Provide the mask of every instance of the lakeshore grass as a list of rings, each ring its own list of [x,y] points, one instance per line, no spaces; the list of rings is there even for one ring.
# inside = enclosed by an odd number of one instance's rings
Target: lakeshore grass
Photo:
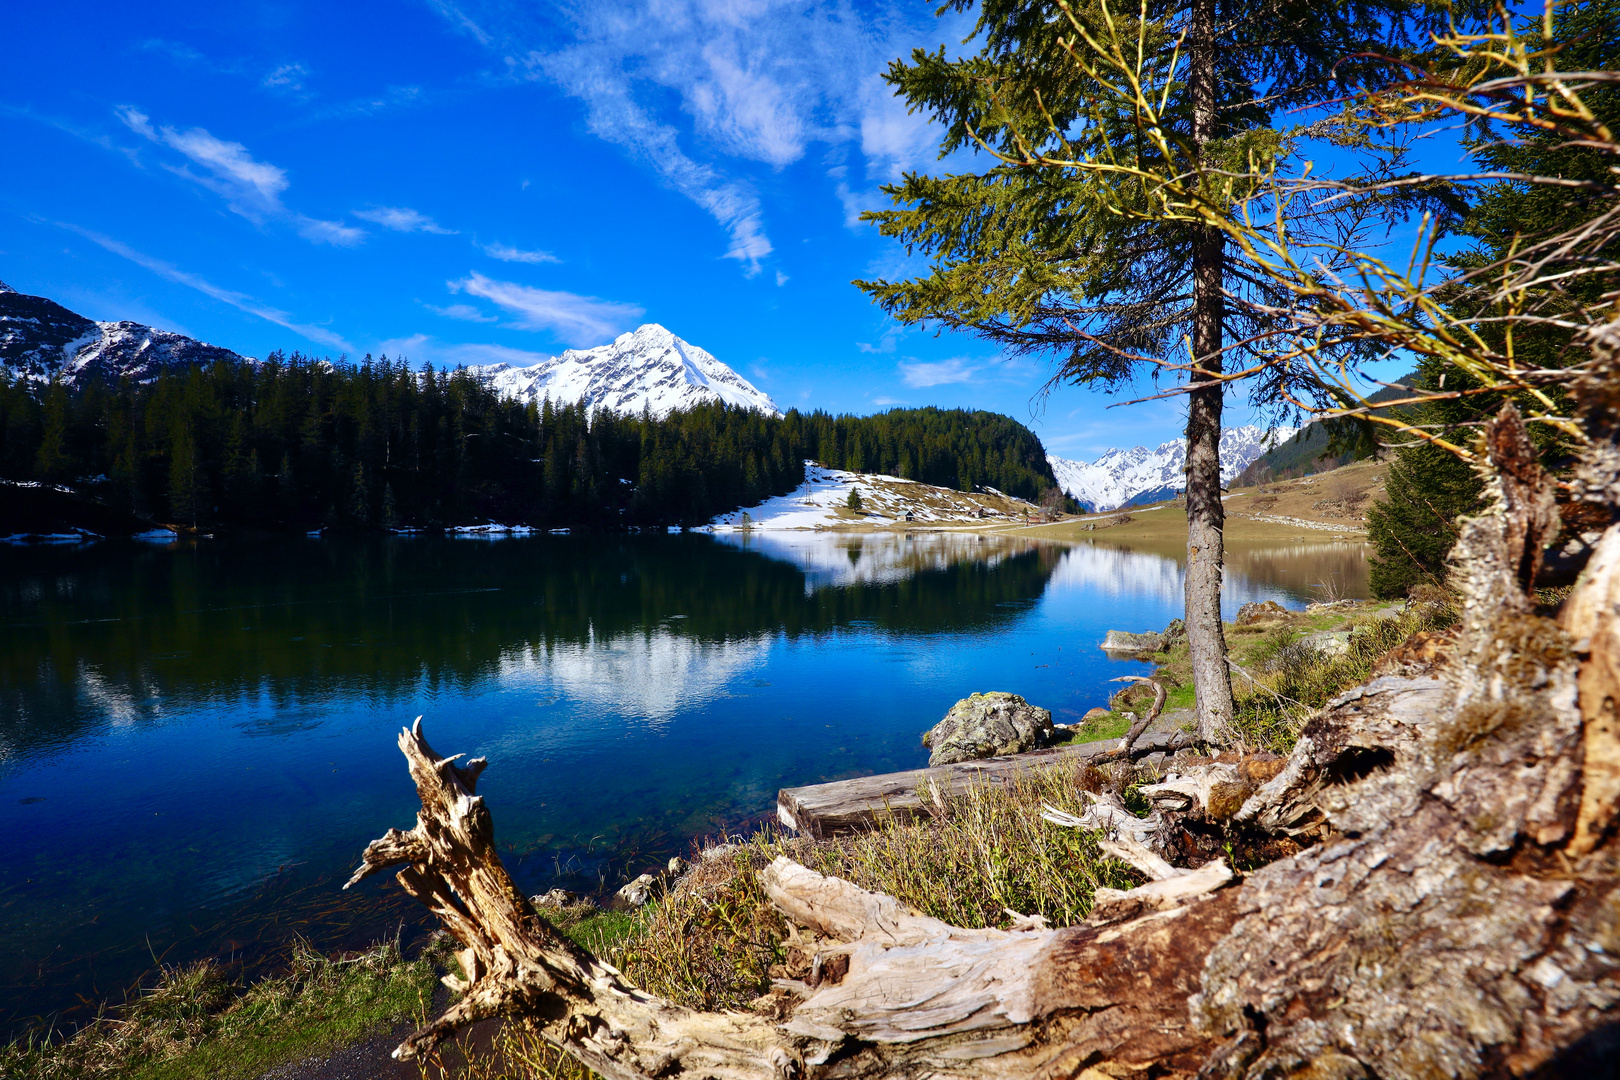
[[[414,961],[405,960],[395,942],[385,942],[352,956],[326,956],[295,938],[286,972],[247,985],[213,960],[162,970],[153,986],[136,991],[121,1007],[109,1010],[68,1038],[26,1037],[0,1048],[0,1076],[8,1080],[202,1080],[258,1077],[272,1067],[359,1039],[382,1027],[420,1014],[432,999],[442,954],[432,949]]]

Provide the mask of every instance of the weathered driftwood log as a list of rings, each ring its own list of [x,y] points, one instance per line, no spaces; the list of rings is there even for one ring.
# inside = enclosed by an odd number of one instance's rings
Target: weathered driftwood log
[[[1283,770],[1249,794],[1233,816],[1248,827],[1290,832],[1315,845],[1233,882],[1224,866],[1184,869],[1142,858],[1121,836],[1151,849],[1154,823],[1114,821],[1118,849],[1156,871],[1153,884],[1102,898],[1088,925],[1057,930],[963,930],[908,912],[901,904],[780,859],[764,873],[768,894],[787,916],[832,938],[844,974],[804,988],[787,1018],[693,1012],[655,998],[546,928],[518,893],[494,854],[491,817],[472,787],[484,763],[441,760],[414,729],[400,739],[424,806],[415,829],[373,842],[356,877],[402,862],[401,884],[440,915],[464,947],[465,997],[397,1052],[408,1057],[461,1023],[497,1013],[527,1017],[549,1038],[607,1077],[925,1076],[1440,1077],[1610,1075],[1620,1054],[1620,856],[1615,831],[1620,782],[1620,525],[1609,527],[1559,624],[1535,614],[1524,592],[1551,527],[1549,488],[1532,467],[1522,426],[1509,408],[1486,432],[1496,471],[1493,509],[1465,525],[1456,568],[1466,613],[1454,643],[1425,642],[1391,674],[1340,697],[1311,722]],[[1215,772],[1166,787],[1162,797],[1208,801],[1218,786]]]
[[[1110,739],[953,764],[931,769],[922,769],[781,789],[777,799],[778,820],[807,838],[822,839],[848,832],[869,829],[881,820],[905,821],[929,815],[932,799],[919,793],[936,789],[943,797],[955,796],[974,784],[1001,782],[1034,769],[1085,762],[1095,765],[1179,750],[1192,745],[1192,737],[1183,732],[1146,734],[1138,738],[1128,751],[1122,748],[1122,740]]]

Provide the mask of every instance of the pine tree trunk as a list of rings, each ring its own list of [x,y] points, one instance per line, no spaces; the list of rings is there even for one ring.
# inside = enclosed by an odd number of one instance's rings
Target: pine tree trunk
[[[1187,427],[1186,494],[1188,529],[1188,559],[1185,581],[1185,623],[1198,710],[1200,738],[1207,743],[1224,744],[1230,740],[1234,708],[1221,615],[1224,509],[1221,500],[1219,445],[1222,425],[1223,385],[1217,384],[1190,392]],[[1193,245],[1193,350],[1198,368],[1211,373],[1221,371],[1224,250],[1220,231],[1207,227],[1199,230]],[[1194,0],[1190,33],[1191,88],[1194,106],[1194,144],[1201,148],[1215,135],[1214,0]],[[1205,379],[1195,370],[1189,380],[1199,383]]]

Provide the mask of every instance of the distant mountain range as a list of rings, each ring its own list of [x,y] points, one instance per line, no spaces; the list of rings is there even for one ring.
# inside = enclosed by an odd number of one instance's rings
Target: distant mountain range
[[[650,412],[657,417],[701,403],[716,401],[781,416],[774,402],[729,366],[657,324],[648,324],[593,349],[571,350],[534,366],[491,365],[468,368],[499,394],[523,401],[581,404],[622,414]],[[74,387],[92,379],[113,382],[127,376],[143,383],[165,371],[218,361],[256,362],[231,350],[131,321],[96,322],[44,297],[22,294],[0,282],[0,363],[14,376],[44,383],[54,379]]]
[[[84,317],[48,299],[19,293],[0,281],[0,363],[14,376],[40,381],[58,379],[72,386],[93,378],[115,382],[126,375],[142,382],[156,377],[160,371],[223,360],[241,362],[247,359],[232,351],[178,334],[130,321],[98,322]]]
[[[1185,487],[1186,440],[1182,439],[1166,442],[1151,450],[1140,446],[1128,450],[1112,449],[1090,462],[1047,456],[1061,489],[1095,512],[1171,499]],[[1296,428],[1280,427],[1267,430],[1252,425],[1223,430],[1220,445],[1222,484],[1230,484],[1251,462],[1295,435]]]
[[[558,404],[580,403],[622,414],[640,414],[644,409],[659,417],[699,404],[717,401],[777,416],[782,414],[773,401],[727,365],[658,324],[646,324],[608,344],[589,349],[573,349],[537,365],[520,367],[504,364],[471,367],[468,371],[485,379],[500,395],[542,404],[547,398]]]

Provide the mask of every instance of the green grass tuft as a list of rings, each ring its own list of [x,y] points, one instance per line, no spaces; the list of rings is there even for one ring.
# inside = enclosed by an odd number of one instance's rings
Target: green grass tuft
[[[288,972],[247,986],[210,960],[162,971],[157,983],[63,1041],[23,1039],[0,1048],[0,1075],[9,1080],[87,1080],[116,1077],[125,1080],[200,1080],[256,1077],[274,1066],[332,1048],[419,1013],[432,996],[437,976],[437,955],[405,961],[392,941],[351,957],[324,957],[299,940],[294,944]]]

